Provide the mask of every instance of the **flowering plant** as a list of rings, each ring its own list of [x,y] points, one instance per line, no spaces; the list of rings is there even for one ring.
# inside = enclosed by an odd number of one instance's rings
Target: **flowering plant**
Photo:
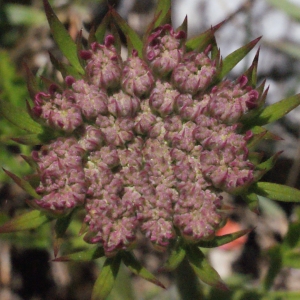
[[[29,133],[14,139],[20,143],[41,146],[31,156],[22,156],[37,172],[24,180],[6,170],[7,174],[31,196],[28,203],[33,210],[15,218],[0,227],[0,232],[9,232],[36,228],[46,222],[56,220],[54,252],[57,257],[61,240],[74,215],[80,210],[85,215],[81,232],[85,241],[97,246],[86,251],[56,258],[55,260],[89,260],[105,256],[106,260],[93,291],[92,299],[103,299],[109,294],[122,261],[132,272],[154,283],[163,286],[155,277],[140,264],[131,251],[138,246],[140,232],[158,251],[171,252],[163,268],[172,272],[185,258],[203,282],[222,289],[228,288],[209,263],[200,249],[221,246],[249,233],[249,229],[218,237],[214,233],[225,224],[226,214],[222,196],[223,192],[242,196],[252,210],[256,210],[259,195],[282,201],[300,201],[300,192],[294,188],[260,181],[261,177],[274,166],[279,153],[262,163],[260,155],[251,150],[262,139],[278,138],[262,126],[278,119],[300,104],[300,95],[290,97],[268,107],[264,106],[267,93],[264,82],[258,86],[256,80],[258,52],[248,70],[232,83],[225,76],[260,40],[255,40],[222,59],[214,35],[222,23],[187,41],[187,19],[177,30],[172,27],[170,19],[170,0],[159,1],[155,16],[142,41],[138,36],[114,10],[110,10],[99,27],[90,33],[87,49],[83,49],[79,39],[74,43],[46,0],[44,0],[45,10],[54,39],[70,64],[62,63],[50,54],[51,62],[62,74],[64,81],[59,83],[44,79],[47,89],[40,91],[33,75],[28,71],[28,88],[32,101],[27,103],[27,114],[19,111],[9,103],[0,101],[0,113],[11,122]],[[121,56],[121,44],[116,27],[126,35],[128,56],[125,60]],[[105,36],[108,25],[112,32]]]

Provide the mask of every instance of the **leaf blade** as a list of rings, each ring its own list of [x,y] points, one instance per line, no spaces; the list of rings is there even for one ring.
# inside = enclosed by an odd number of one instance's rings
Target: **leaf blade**
[[[268,198],[274,200],[286,202],[300,202],[300,190],[299,190],[295,188],[279,184],[266,182],[257,182],[251,186],[249,190],[257,194]]]
[[[9,233],[18,231],[35,229],[41,225],[52,220],[44,213],[37,210],[33,210],[31,211],[15,217],[1,226],[0,227],[0,233]]]
[[[74,68],[81,74],[85,73],[84,72],[77,54],[77,45],[72,39],[64,26],[60,21],[54,12],[48,1],[49,0],[43,0],[45,12],[51,31],[54,40],[63,54],[69,61]]]
[[[118,272],[119,270],[121,260],[120,256],[116,256],[112,258],[107,258],[97,279],[93,288],[91,300],[103,300],[108,296],[112,289]]]

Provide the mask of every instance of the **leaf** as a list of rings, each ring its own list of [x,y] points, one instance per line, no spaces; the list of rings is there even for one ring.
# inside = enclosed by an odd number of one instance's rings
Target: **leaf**
[[[291,249],[297,246],[298,243],[300,239],[300,234],[299,236],[300,228],[300,222],[295,222],[297,223],[291,223],[290,222],[288,231],[283,241],[282,246],[287,249]]]
[[[8,171],[8,170],[3,169],[6,174],[11,178],[12,178],[14,182],[30,195],[36,199],[40,199],[42,197],[36,193],[35,189],[31,186],[29,182]]]
[[[267,0],[268,3],[272,5],[281,10],[293,18],[298,21],[300,21],[300,9],[299,5],[293,4],[292,1],[284,0]]]
[[[210,29],[195,37],[188,40],[185,45],[186,45],[187,51],[193,51],[200,48],[204,48],[212,42],[214,41],[214,35],[217,30],[225,23],[223,22],[221,22]]]
[[[120,28],[122,32],[123,32],[127,39],[129,39],[134,48],[138,51],[139,56],[141,57],[142,55],[143,44],[141,40],[137,34],[122,18],[115,10],[111,10],[111,13],[112,17],[116,23]]]
[[[297,249],[293,249],[288,251],[283,252],[282,261],[282,265],[286,267],[295,268],[296,268],[300,269],[300,251],[298,247]]]
[[[155,16],[158,16],[154,24],[154,28],[161,26],[167,23],[171,23],[170,15],[171,5],[171,0],[161,0],[157,2],[157,4],[155,14]]]
[[[273,285],[275,278],[281,269],[282,267],[282,253],[279,245],[276,246],[268,250],[268,256],[270,261],[269,264],[269,268],[265,278],[264,277],[263,283],[263,287],[265,291],[269,291],[270,289]]]
[[[65,77],[69,75],[72,76],[77,79],[81,79],[82,76],[81,75],[73,66],[65,64],[58,60],[49,52],[50,61],[57,70],[60,71],[64,78]]]
[[[261,38],[262,37],[259,37],[247,44],[236,50],[232,53],[230,54],[223,60],[222,69],[219,75],[218,74],[218,79],[221,80],[241,61],[255,46]]]
[[[178,267],[181,262],[182,262],[186,255],[186,250],[179,244],[172,249],[167,261],[161,269],[168,272],[173,271]]]
[[[229,289],[228,288],[219,275],[215,270],[209,263],[202,252],[195,245],[187,248],[187,257],[190,264],[193,269],[198,277],[204,282],[209,285],[222,290],[226,291]]]
[[[251,132],[252,131],[254,135],[259,134],[263,132],[265,133],[264,135],[264,139],[268,139],[278,141],[282,140],[283,139],[279,136],[271,132],[265,128],[260,126],[255,126],[251,128]]]
[[[69,214],[58,219],[57,220],[54,227],[55,232],[54,243],[53,250],[54,248],[54,256],[56,257],[58,253],[60,247],[63,241],[63,238],[67,229],[69,226],[72,220],[72,217],[76,209],[73,209]]]
[[[197,247],[208,248],[213,248],[218,247],[231,242],[251,232],[253,230],[251,229],[246,229],[244,230],[243,230],[229,234],[228,234],[221,236],[215,236],[212,240],[208,241],[201,241],[195,245],[199,246]]]
[[[130,270],[130,271],[146,280],[159,286],[163,288],[165,288],[165,286],[150,272],[144,267],[140,264],[140,263],[132,253],[127,251],[123,251],[125,252],[122,252],[122,259],[124,263]]]
[[[61,23],[51,7],[48,0],[43,0],[45,12],[46,14],[51,31],[54,40],[63,54],[69,61],[74,68],[81,74],[84,74],[84,71],[80,63],[77,53],[77,46],[70,36],[63,24]]]
[[[20,144],[27,145],[31,145],[33,146],[41,144],[42,141],[40,139],[37,134],[27,134],[18,137],[12,138],[12,140]]]
[[[106,31],[111,20],[111,11],[109,10],[108,12],[102,20],[100,25],[97,28],[95,32],[95,37],[98,43],[103,44]]]
[[[105,255],[103,247],[99,246],[97,246],[97,247],[74,253],[73,253],[53,259],[54,262],[63,262],[74,261],[81,262],[94,260],[104,256]]]
[[[248,121],[247,122],[247,128],[250,128],[252,126],[260,126],[271,123],[281,118],[300,104],[300,94],[295,94],[297,95],[291,96],[271,105],[266,107],[259,115],[252,119]]]
[[[118,255],[116,256],[111,258],[107,258],[97,279],[95,284],[93,288],[91,300],[103,300],[108,296],[112,289],[118,273],[121,261],[121,257]]]
[[[259,200],[258,196],[254,193],[249,193],[241,195],[243,199],[247,204],[250,210],[258,214],[259,212]]]
[[[280,155],[283,151],[280,151],[276,153],[267,160],[263,162],[256,166],[257,169],[260,170],[264,170],[266,172],[270,171],[275,165]]]
[[[286,202],[300,202],[300,190],[299,190],[295,188],[279,184],[272,183],[266,182],[257,182],[250,187],[249,190],[259,195],[266,197],[270,199],[275,200]]]
[[[37,210],[32,210],[34,211],[31,211],[15,217],[1,226],[0,227],[0,233],[9,233],[18,231],[35,229],[45,223],[51,221],[51,218],[50,218],[44,213]]]
[[[2,100],[0,100],[0,115],[1,115],[17,127],[30,133],[36,133],[34,134],[42,133],[43,131],[43,127],[39,124],[31,119],[29,115],[23,110],[17,107],[13,106],[10,102]]]
[[[33,101],[36,94],[39,90],[37,82],[35,76],[34,76],[26,63],[23,63],[23,65],[25,69],[26,73],[26,77],[27,87],[29,94]]]

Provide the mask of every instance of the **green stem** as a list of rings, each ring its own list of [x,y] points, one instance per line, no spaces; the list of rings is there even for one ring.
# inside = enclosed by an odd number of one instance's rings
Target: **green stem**
[[[203,300],[204,298],[203,291],[197,276],[196,275],[190,265],[186,259],[184,259],[180,265],[178,267],[175,273],[176,279],[176,283],[178,291],[181,297],[181,300]]]

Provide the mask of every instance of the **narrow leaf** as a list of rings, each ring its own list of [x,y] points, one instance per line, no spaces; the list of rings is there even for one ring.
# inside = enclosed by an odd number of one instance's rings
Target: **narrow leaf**
[[[174,249],[172,249],[172,250],[167,261],[161,269],[163,271],[168,271],[166,272],[174,271],[179,265],[182,262],[186,255],[186,250],[180,245],[176,245]]]
[[[291,249],[293,250],[286,251],[283,253],[282,262],[283,266],[293,268],[300,268],[300,253],[299,248],[295,248],[297,249]]]
[[[265,182],[257,182],[251,186],[249,190],[259,195],[266,197],[270,199],[286,202],[300,202],[300,190],[299,190],[295,188],[283,185],[273,183]]]
[[[213,248],[218,247],[231,242],[247,234],[253,230],[251,229],[246,229],[244,230],[243,230],[229,234],[228,234],[221,236],[215,236],[212,240],[208,241],[201,241],[198,243],[197,244],[198,247],[207,248]]]
[[[190,39],[186,42],[186,45],[187,51],[192,51],[203,47],[203,45],[207,45],[211,43],[214,39],[214,34],[224,23],[225,22],[221,22],[210,29],[195,37]]]
[[[35,189],[31,186],[29,182],[8,171],[8,170],[3,169],[6,174],[11,178],[12,178],[14,182],[30,195],[35,198],[38,199],[39,199],[42,197],[36,193]]]
[[[112,289],[118,273],[120,265],[121,260],[120,256],[116,256],[112,258],[107,258],[97,279],[93,289],[92,294],[91,300],[103,300],[108,296]]]
[[[23,63],[24,69],[25,67],[26,74],[27,88],[30,96],[33,101],[35,96],[35,95],[39,90],[37,82],[35,76],[34,76],[26,63]]]
[[[296,95],[286,98],[278,102],[266,107],[259,115],[252,119],[248,121],[247,122],[247,127],[256,126],[261,126],[266,124],[271,123],[281,118],[300,104],[300,94],[296,94]]]
[[[41,225],[52,220],[44,213],[37,210],[32,210],[34,211],[31,211],[15,217],[6,223],[1,226],[0,227],[0,233],[9,233],[18,231],[35,229]]]
[[[19,136],[21,137],[12,138],[12,140],[20,144],[27,145],[32,145],[32,146],[41,144],[42,141],[40,139],[37,134],[26,134],[28,135]]]
[[[155,16],[159,16],[156,21],[154,25],[154,28],[163,25],[167,23],[171,23],[171,20],[166,19],[166,17],[171,9],[171,0],[162,0],[157,2],[156,10],[155,12]]]
[[[144,267],[140,264],[140,263],[132,253],[127,251],[122,253],[122,259],[125,265],[135,274],[150,282],[155,284],[163,288],[165,288],[163,284],[150,272]]]
[[[111,10],[111,13],[112,17],[116,23],[120,28],[126,37],[126,38],[130,40],[133,47],[137,50],[140,57],[142,56],[142,51],[143,45],[141,40],[137,34],[122,18],[115,10]]]
[[[218,273],[216,271],[209,263],[202,252],[196,247],[198,246],[192,246],[188,248],[187,249],[187,257],[189,262],[199,279],[209,285],[222,290],[227,291],[228,289],[226,285],[222,280]]]
[[[299,5],[293,4],[292,1],[284,0],[267,0],[270,4],[274,6],[280,10],[284,12],[293,18],[297,21],[300,21],[300,9]]]
[[[262,37],[259,37],[235,51],[227,56],[223,61],[222,69],[219,75],[218,74],[218,79],[221,80],[241,61],[255,46],[261,38]]]
[[[10,103],[8,101],[0,100],[0,114],[10,122],[19,128],[26,131],[30,133],[35,133],[37,134],[43,132],[43,127],[39,124],[32,120],[28,114],[23,110],[19,108],[14,106]]]
[[[263,281],[263,287],[265,291],[269,291],[273,285],[275,278],[281,269],[282,267],[282,252],[279,245],[276,246],[268,250],[268,256],[270,261],[269,266],[268,272],[267,272],[266,276]]]
[[[257,195],[257,194],[249,192],[246,194],[241,195],[244,201],[247,203],[250,210],[257,214],[259,214],[259,199]]]
[[[48,0],[43,0],[45,11],[51,31],[54,40],[63,54],[69,61],[74,68],[80,73],[83,74],[84,72],[77,55],[77,48],[76,44],[72,39],[63,24],[59,20],[49,3]]]
[[[55,229],[54,246],[53,245],[54,252],[54,256],[56,257],[60,248],[61,244],[62,244],[65,233],[71,222],[73,214],[76,209],[73,209],[69,214],[58,219],[57,220],[55,224],[54,231]]]
[[[60,262],[65,261],[63,262],[74,261],[81,262],[94,260],[104,256],[105,255],[103,247],[101,247],[97,246],[97,247],[90,249],[85,250],[63,256],[53,259],[54,262]]]
[[[95,37],[97,42],[101,44],[103,44],[105,35],[106,32],[108,27],[111,20],[111,11],[108,11],[108,12],[102,20],[100,25],[97,28],[95,32]]]
[[[263,162],[256,166],[257,169],[260,170],[265,170],[263,171],[267,172],[272,169],[275,165],[276,161],[277,163],[278,158],[283,151],[280,151],[276,153],[267,160]]]

